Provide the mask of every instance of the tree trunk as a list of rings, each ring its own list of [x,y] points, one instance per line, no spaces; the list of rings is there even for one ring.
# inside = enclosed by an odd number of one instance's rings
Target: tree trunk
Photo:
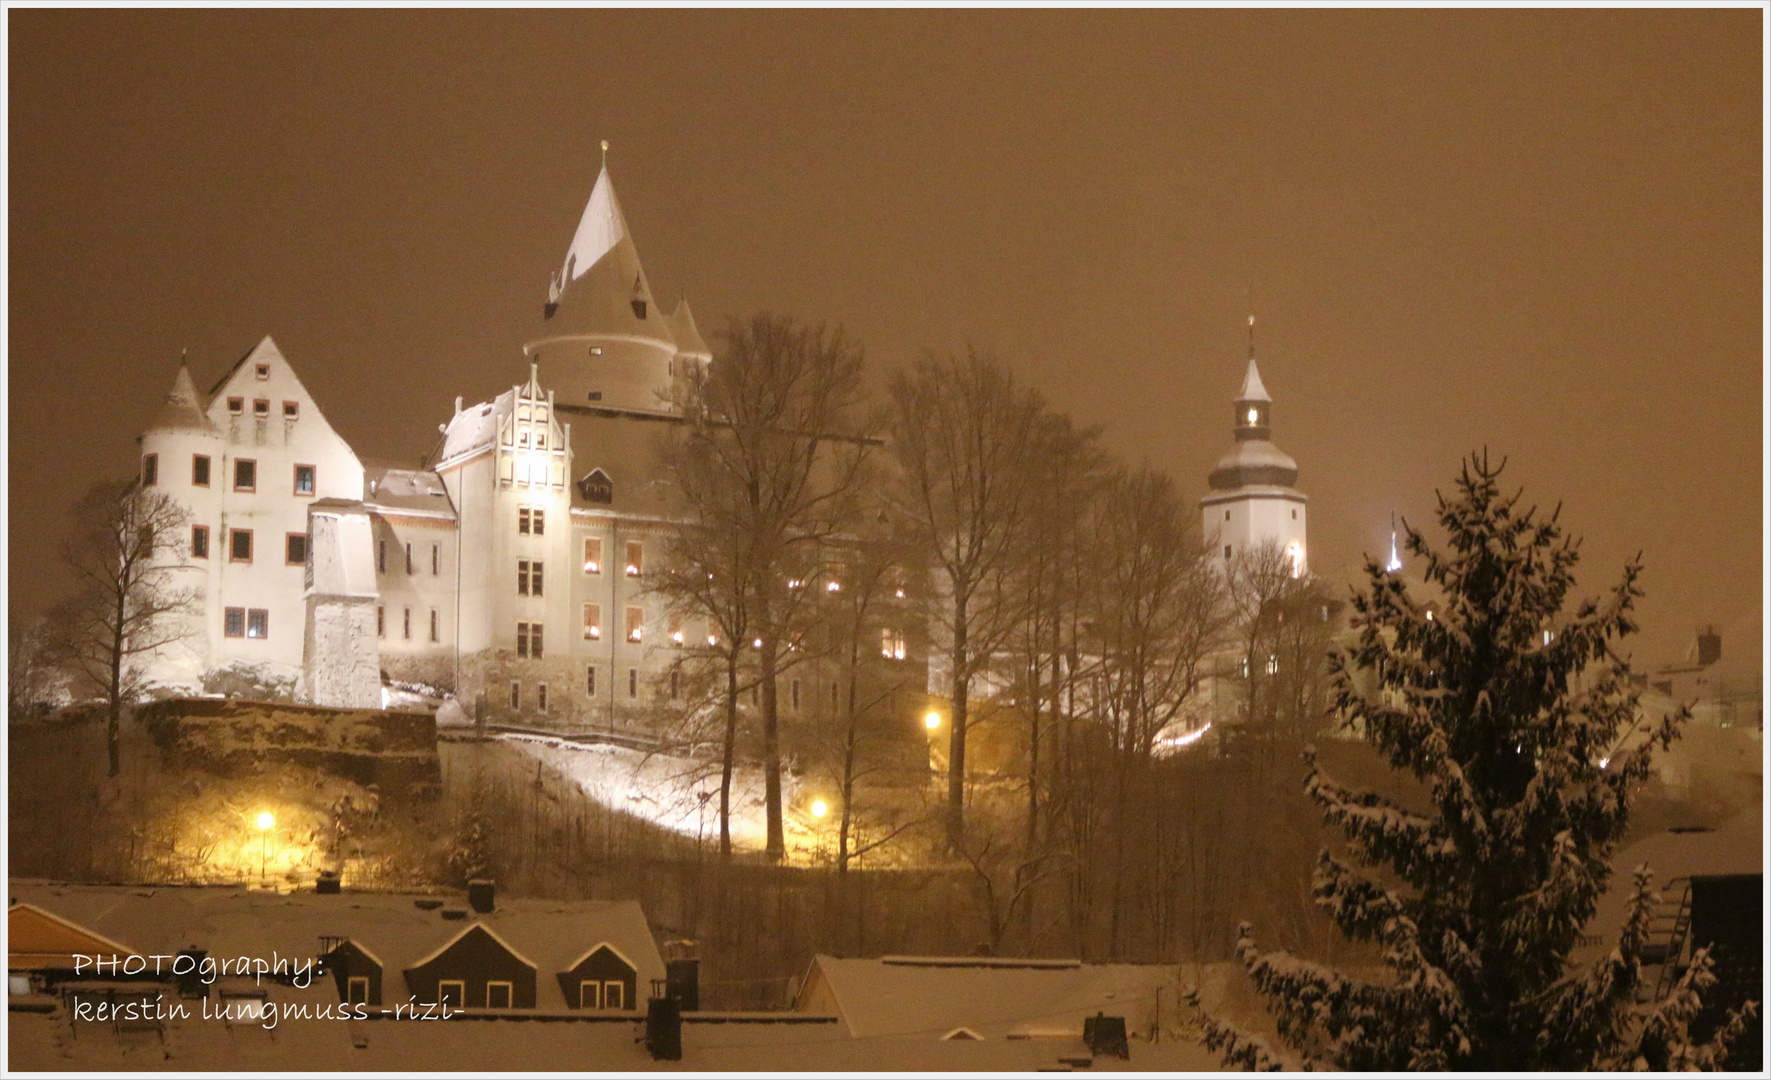
[[[722,767],[719,810],[720,842],[721,860],[729,862],[731,855],[730,816],[730,793],[734,770],[735,740],[738,720],[737,649],[735,644],[727,658],[726,721],[722,749]]]
[[[771,860],[779,861],[785,854],[778,722],[777,655],[778,644],[773,634],[765,637],[761,652],[761,680],[764,740],[765,801],[766,827],[766,853]]]
[[[967,625],[965,605],[962,599],[956,602],[953,646],[951,650],[952,673],[947,828],[950,841],[956,845],[964,839],[964,788],[969,679],[969,660],[967,646]]]
[[[120,589],[117,595],[115,628],[112,636],[107,693],[107,723],[108,777],[113,778],[120,776],[120,717],[122,701],[122,688],[121,671],[126,643],[123,629],[127,592]]]

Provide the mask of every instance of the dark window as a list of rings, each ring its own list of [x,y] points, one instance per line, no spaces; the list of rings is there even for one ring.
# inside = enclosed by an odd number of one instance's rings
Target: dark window
[[[594,698],[596,695],[596,669],[594,665],[587,666],[586,687],[587,697]]]
[[[192,526],[191,551],[192,557],[207,559],[209,555],[209,531],[207,526]]]
[[[1224,558],[1227,560],[1231,558],[1232,550],[1231,545],[1225,545],[1224,552]]]
[[[547,712],[547,683],[538,683],[537,694],[538,711],[543,712]]]
[[[294,465],[294,494],[304,496],[310,496],[315,494],[316,480],[316,468],[312,465],[299,465]]]
[[[379,639],[385,637],[385,608],[379,605],[376,610],[377,628],[377,635]]]
[[[226,637],[235,638],[245,637],[245,608],[229,607],[224,610],[224,633]]]
[[[377,542],[377,567],[378,573],[386,573],[386,541],[384,539]]]
[[[403,608],[403,639],[410,640],[411,636],[411,611],[410,607]]]
[[[409,542],[404,545],[405,571],[408,576],[413,575],[412,547]]]
[[[529,560],[525,559],[518,559],[517,590],[518,595],[525,596],[529,595]]]
[[[268,380],[270,372],[270,365],[266,364],[258,364],[255,369],[256,379],[263,380]]]
[[[532,531],[533,535],[544,535],[544,509],[537,508],[532,511]]]
[[[797,679],[792,679],[790,685],[791,708],[796,710],[800,708],[801,682]]]
[[[530,575],[531,595],[538,596],[543,595],[543,563],[539,561],[532,561],[530,569]]]
[[[284,419],[293,420],[298,418],[299,406],[297,402],[293,401],[283,401],[282,408]]]
[[[630,668],[629,673],[629,694],[630,698],[637,698],[638,682],[638,673],[637,669]]]
[[[528,508],[519,508],[518,524],[519,528],[519,534],[527,535],[531,533],[531,510]]]
[[[230,561],[251,563],[252,559],[252,530],[233,529],[230,533]]]
[[[439,1004],[458,1009],[464,1007],[465,993],[465,982],[460,980],[441,980],[438,985],[438,992]],[[515,701],[518,691],[517,686],[513,682],[513,708],[518,707]]]
[[[433,576],[438,576],[440,569],[440,544],[434,543],[431,546],[431,572]]]
[[[540,508],[519,508],[519,533],[527,535],[544,535],[544,510]]]
[[[264,609],[249,609],[247,613],[247,638],[262,639],[268,637],[268,611]]]
[[[142,468],[142,482],[144,486],[157,486],[157,454],[148,454],[143,457]]]
[[[487,1008],[507,1008],[511,1007],[512,985],[509,981],[488,981],[487,986]],[[543,687],[541,695],[541,709],[545,712],[545,690]]]
[[[517,657],[539,659],[543,657],[543,627],[542,623],[517,622]]]
[[[510,702],[510,706],[513,711],[521,708],[521,699],[520,682],[513,680],[511,683]]]
[[[255,491],[256,485],[256,461],[249,459],[236,459],[234,473],[234,490],[248,492]]]
[[[680,670],[674,669],[670,670],[669,681],[669,693],[671,698],[675,699],[679,697],[680,689]]]
[[[208,487],[210,483],[210,470],[211,458],[206,455],[193,455],[192,466],[192,486]]]
[[[307,536],[303,533],[291,533],[286,535],[286,565],[305,565],[307,558]]]
[[[429,641],[436,644],[439,640],[438,623],[438,613],[436,609],[431,609],[429,615]]]
[[[270,410],[270,404],[268,399],[255,399],[253,403],[253,411],[256,418],[263,419],[268,418]]]
[[[365,976],[350,976],[347,982],[347,1003],[354,1004],[368,1004],[369,990],[369,978]]]
[[[531,640],[531,658],[540,659],[543,655],[543,625],[539,623],[533,623],[530,628]]]
[[[239,415],[243,413],[244,409],[244,399],[241,397],[231,397],[227,399],[227,405],[229,413],[235,415]]]

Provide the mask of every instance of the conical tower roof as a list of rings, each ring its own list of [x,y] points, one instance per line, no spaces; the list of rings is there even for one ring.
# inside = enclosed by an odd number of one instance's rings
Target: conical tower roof
[[[679,355],[708,360],[713,356],[705,340],[700,334],[688,302],[684,297],[670,317],[670,324]]]
[[[598,334],[631,335],[673,343],[668,321],[656,306],[605,165],[594,186],[560,271],[551,283],[546,307],[547,333],[565,335]]]
[[[216,433],[216,429],[205,414],[186,362],[182,358],[175,380],[162,405],[148,426],[146,431],[194,431],[209,434]]]
[[[1244,383],[1236,400],[1238,404],[1248,402],[1272,402],[1262,382],[1255,358],[1251,355],[1248,362]]]

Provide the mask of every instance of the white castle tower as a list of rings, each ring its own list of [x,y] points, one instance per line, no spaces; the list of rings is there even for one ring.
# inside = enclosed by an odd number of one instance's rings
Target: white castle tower
[[[1299,470],[1295,461],[1270,441],[1271,399],[1262,382],[1255,358],[1251,315],[1249,356],[1244,382],[1235,402],[1234,435],[1236,442],[1219,460],[1209,476],[1211,492],[1201,500],[1204,536],[1215,538],[1225,564],[1243,550],[1271,543],[1291,558],[1293,577],[1307,574],[1306,496],[1294,488]]]

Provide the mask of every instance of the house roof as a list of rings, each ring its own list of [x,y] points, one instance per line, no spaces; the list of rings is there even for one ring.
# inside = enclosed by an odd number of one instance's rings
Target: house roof
[[[1669,883],[1677,879],[1711,876],[1763,874],[1764,855],[1764,828],[1760,810],[1756,807],[1711,829],[1655,832],[1611,856],[1612,873],[1592,919],[1587,924],[1586,933],[1599,941],[1582,949],[1581,955],[1593,949],[1606,950],[1615,946],[1633,890],[1633,871],[1643,864],[1653,873],[1653,885],[1665,895]]]
[[[457,412],[445,426],[443,446],[436,463],[439,467],[488,448],[493,444],[497,434],[498,416],[508,411],[515,391],[507,391],[491,401],[479,403]]]
[[[129,956],[138,954],[131,948],[34,904],[19,901],[8,908],[8,967],[14,969],[72,965],[75,955]]]
[[[1255,358],[1252,355],[1249,359],[1244,382],[1236,400],[1237,404],[1248,402],[1270,402],[1271,398],[1265,388],[1260,376]]]
[[[675,346],[669,318],[657,307],[621,210],[606,165],[599,174],[561,268],[550,284],[547,320],[549,333],[572,335],[618,335],[653,339]],[[644,317],[635,310],[635,302],[644,302]]]
[[[429,514],[442,514],[454,518],[454,508],[441,477],[434,471],[399,467],[387,463],[364,461],[365,479],[364,500],[374,507],[391,510],[406,510]]]
[[[837,1006],[838,1014],[856,1038],[915,1034],[937,1040],[958,1028],[968,1028],[988,1039],[1047,1034],[1061,1030],[1081,1035],[1083,1019],[1101,1012],[1118,1015],[1150,1013],[1159,991],[1176,986],[1177,972],[1173,966],[1060,962],[1032,966],[989,958],[921,958],[845,959],[818,954],[806,979],[807,989],[822,978]],[[809,1004],[809,996],[802,991],[801,1000]]]
[[[419,909],[414,901],[438,899],[410,894],[344,892],[333,896],[307,893],[278,894],[235,886],[175,886],[146,888],[13,881],[11,895],[97,933],[135,942],[142,955],[171,954],[195,946],[215,956],[316,957],[321,937],[347,938],[380,959],[387,976],[419,965],[476,926],[482,926],[538,972],[538,1009],[567,1009],[555,980],[544,976],[569,970],[586,948],[608,942],[637,969],[642,984],[666,977],[662,960],[638,901],[568,901],[501,899],[494,913],[470,916],[467,925],[442,918],[438,910]],[[465,900],[450,899],[442,909],[466,909]]]

